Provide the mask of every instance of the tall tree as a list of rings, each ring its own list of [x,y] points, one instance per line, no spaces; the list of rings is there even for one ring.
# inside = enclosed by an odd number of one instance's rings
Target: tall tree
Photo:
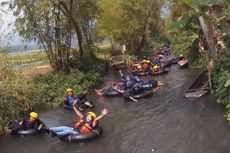
[[[99,26],[103,34],[108,36],[113,41],[119,41],[126,44],[129,50],[140,51],[144,44],[147,38],[148,34],[155,35],[158,30],[161,22],[160,15],[160,9],[163,4],[163,0],[151,1],[153,0],[138,0],[140,1],[128,0],[124,1],[120,0],[113,1],[109,0],[101,0],[100,3],[102,14],[100,14],[99,22]]]
[[[93,44],[93,40],[94,30],[96,26],[96,19],[98,12],[97,1],[95,0],[86,0],[88,1],[82,0],[77,1],[71,0],[51,0],[51,1],[55,6],[59,7],[62,12],[68,19],[75,31],[76,31],[78,42],[80,57],[82,57],[84,53],[83,49],[83,45],[87,47],[86,49],[90,51],[91,55],[92,54],[92,50],[91,48]]]
[[[31,1],[27,0],[14,0],[9,2],[9,7],[14,13],[17,18],[15,24],[16,29],[23,38],[29,41],[34,39],[41,43],[48,56],[50,63],[52,67],[55,71],[61,71],[66,74],[70,73],[69,58],[70,54],[71,40],[72,36],[71,29],[71,25],[60,10],[60,9],[51,3],[47,0],[35,0]]]

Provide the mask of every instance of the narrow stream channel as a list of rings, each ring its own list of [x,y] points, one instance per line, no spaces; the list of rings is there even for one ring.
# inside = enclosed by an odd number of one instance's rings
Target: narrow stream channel
[[[95,112],[100,113],[101,108],[106,107],[111,111],[100,123],[104,130],[104,134],[97,139],[83,143],[71,144],[61,141],[57,138],[51,138],[49,134],[40,135],[37,137],[31,137],[0,136],[0,153],[86,153],[175,153],[230,153],[230,129],[224,116],[224,111],[223,107],[215,102],[215,99],[212,95],[208,94],[201,98],[193,101],[183,98],[183,93],[191,84],[198,72],[187,69],[180,69],[175,65],[170,68],[170,72],[165,75],[154,77],[155,79],[164,81],[164,86],[159,88],[151,98],[141,100],[137,103],[125,102],[122,97],[114,97],[110,98],[104,97],[98,97],[92,90],[89,95],[89,99],[93,100],[96,105]],[[76,115],[71,111],[60,108],[47,111],[41,114],[41,119],[49,126],[69,124],[77,119]],[[105,86],[106,82],[118,79],[119,74],[110,73],[106,75],[104,84],[97,88]],[[143,79],[149,79],[152,77],[143,77]]]

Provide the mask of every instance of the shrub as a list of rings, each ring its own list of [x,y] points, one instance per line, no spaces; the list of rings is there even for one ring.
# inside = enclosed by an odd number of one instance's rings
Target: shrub
[[[217,102],[223,104],[227,110],[226,114],[228,118],[227,118],[230,124],[230,68],[229,70],[230,64],[230,59],[224,58],[223,59],[219,61],[215,67],[213,75],[213,82],[215,93],[216,98],[217,96]]]

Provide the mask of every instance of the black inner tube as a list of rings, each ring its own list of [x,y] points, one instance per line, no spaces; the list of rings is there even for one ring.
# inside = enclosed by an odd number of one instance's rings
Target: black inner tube
[[[118,91],[114,90],[111,90],[109,91],[105,93],[104,92],[104,96],[112,96],[110,97],[114,96],[118,96],[121,95]]]
[[[33,135],[38,133],[39,132],[35,129],[30,129],[26,130],[22,129],[23,130],[20,130],[16,133],[19,135]]]
[[[102,135],[103,134],[103,130],[102,127],[99,127],[95,129],[88,133],[82,133],[74,135],[70,135],[63,137],[59,137],[60,139],[65,141],[72,142],[86,141],[89,140],[96,138]]]

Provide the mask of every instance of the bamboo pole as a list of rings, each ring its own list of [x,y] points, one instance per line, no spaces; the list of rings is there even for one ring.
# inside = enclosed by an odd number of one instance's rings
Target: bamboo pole
[[[211,75],[211,70],[213,67],[213,62],[214,61],[210,60],[210,55],[213,59],[217,60],[216,54],[216,50],[213,40],[212,36],[209,32],[204,20],[203,16],[200,16],[199,19],[200,24],[206,39],[207,43],[209,47],[209,61],[207,65],[208,73],[208,77],[209,87],[212,95],[213,91],[212,90]]]

